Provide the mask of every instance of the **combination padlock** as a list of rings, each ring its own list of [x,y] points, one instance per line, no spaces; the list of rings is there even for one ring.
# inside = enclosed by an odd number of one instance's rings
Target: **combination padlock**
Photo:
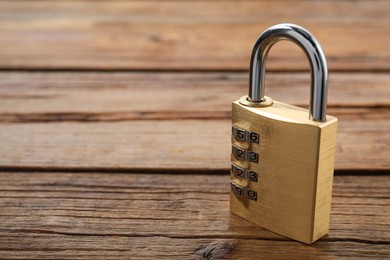
[[[316,39],[304,28],[291,24],[279,24],[268,29],[261,34],[254,46],[251,59],[249,94],[232,103],[232,144],[231,167],[231,190],[230,203],[232,212],[262,227],[279,234],[308,244],[312,243],[328,233],[330,214],[336,142],[337,118],[326,115],[327,85],[328,76],[327,65],[322,49]],[[309,110],[275,101],[264,95],[265,67],[267,56],[271,47],[280,40],[289,40],[299,45],[304,51],[310,61],[311,71],[311,94]]]

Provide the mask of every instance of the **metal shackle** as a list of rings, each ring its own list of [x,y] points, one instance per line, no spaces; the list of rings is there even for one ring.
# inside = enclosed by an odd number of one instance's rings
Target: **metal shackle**
[[[315,37],[305,29],[297,25],[285,23],[287,24],[279,24],[271,27],[262,33],[255,44],[252,53],[250,67],[250,86],[249,90],[248,101],[252,103],[259,103],[264,102],[265,78],[265,67],[269,51],[274,44],[282,40],[289,40],[300,46],[304,51],[310,62],[311,72],[310,117],[313,121],[326,121],[327,90],[328,88],[328,72],[326,59],[321,47]]]

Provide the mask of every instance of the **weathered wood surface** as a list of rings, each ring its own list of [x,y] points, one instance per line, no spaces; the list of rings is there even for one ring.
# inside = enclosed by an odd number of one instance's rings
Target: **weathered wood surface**
[[[231,110],[231,102],[248,93],[249,73],[211,73],[106,73],[55,73],[35,72],[31,73],[15,72],[1,72],[0,77],[0,122],[78,120],[82,121],[93,120],[112,120],[153,119],[153,115],[160,115],[158,119],[173,118],[181,113],[185,114],[185,118],[200,116],[211,118],[229,118]],[[390,73],[330,73],[328,108],[390,108]],[[308,107],[310,90],[310,72],[305,73],[267,73],[266,84],[266,94],[276,100],[291,104]]]
[[[0,1],[0,69],[9,71],[0,73],[0,259],[70,259],[144,258],[155,259],[390,259],[390,181],[388,173],[390,166],[390,96],[389,1],[170,1],[76,1]],[[292,241],[255,226],[229,213],[228,181],[231,102],[247,93],[249,57],[253,43],[264,28],[282,21],[297,23],[309,29],[319,40],[326,54],[330,68],[329,113],[340,118],[336,159],[336,173],[353,174],[335,177],[330,234],[311,246]],[[307,107],[309,92],[309,66],[303,53],[294,44],[281,42],[272,49],[267,67],[267,94],[277,100]]]
[[[308,29],[318,38],[326,53],[330,70],[377,70],[382,71],[390,69],[389,28],[390,1],[378,1],[288,1],[202,1],[183,2],[179,1],[0,1],[0,67],[8,69],[92,69],[111,70],[115,69],[192,70],[247,70],[252,46],[257,37],[265,28],[283,21],[300,24]],[[302,52],[294,44],[280,43],[271,52],[268,68],[275,70],[301,70],[310,68]]]
[[[90,168],[110,170],[152,170],[165,169],[227,171],[230,167],[230,134],[231,124],[230,120],[162,120],[140,121],[124,122],[95,122],[91,123],[69,122],[10,124],[2,124],[0,130],[0,137],[2,147],[0,151],[0,168],[8,167],[13,168],[86,169]],[[335,166],[337,170],[382,170],[389,169],[390,123],[390,115],[386,113],[363,113],[360,115],[356,114],[351,118],[345,117],[339,123],[339,127]]]
[[[311,246],[291,241],[268,231],[254,226],[229,212],[228,175],[191,175],[152,174],[44,173],[14,173],[2,172],[0,176],[0,217],[1,221],[0,234],[0,255],[2,259],[13,258],[83,258],[130,257],[135,260],[141,257],[179,259],[212,259],[207,257],[236,259],[259,258],[283,258],[287,256],[296,259],[332,259],[338,257],[388,259],[390,255],[389,247],[390,241],[390,193],[390,176],[335,176],[330,234]]]
[[[70,169],[91,168],[125,170],[158,169],[225,170],[229,168],[231,102],[247,93],[247,75],[243,73],[150,73],[0,73],[0,137],[2,148],[0,152],[0,167],[29,168],[65,168]],[[336,170],[383,170],[389,168],[390,140],[389,84],[390,76],[385,73],[364,73],[360,74],[334,73],[329,99],[329,114],[339,117],[339,125]],[[270,73],[267,93],[274,98],[292,104],[307,106],[309,91],[309,75],[305,73],[292,74]]]

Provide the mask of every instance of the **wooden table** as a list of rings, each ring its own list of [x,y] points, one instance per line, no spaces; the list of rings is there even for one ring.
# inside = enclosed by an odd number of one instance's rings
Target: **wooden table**
[[[210,259],[324,259],[345,258],[390,259],[390,74],[390,1],[202,1],[76,1],[0,1],[0,201],[0,259],[45,258]],[[263,30],[274,24],[286,21],[299,24],[310,30],[319,40],[327,56],[330,72],[328,113],[339,117],[339,125],[330,234],[310,246],[287,239],[249,223],[229,212],[229,167],[231,102],[247,93],[249,59],[253,43]],[[267,94],[276,100],[307,107],[309,98],[309,65],[303,53],[294,44],[282,42],[272,49],[267,67]]]

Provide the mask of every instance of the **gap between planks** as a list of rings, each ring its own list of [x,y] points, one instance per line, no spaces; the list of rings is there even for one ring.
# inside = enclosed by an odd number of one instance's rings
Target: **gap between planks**
[[[189,175],[229,175],[231,170],[227,169],[182,169],[172,168],[152,169],[142,168],[138,169],[132,168],[104,168],[90,167],[86,168],[72,167],[40,167],[8,166],[0,166],[0,172],[29,173],[37,172],[52,173],[67,173],[71,172],[76,173],[112,173],[135,174],[139,173],[148,174],[159,174],[163,173],[168,174],[175,174],[180,175],[184,174]],[[377,169],[373,170],[361,169],[344,169],[342,170],[335,170],[333,175],[342,176],[375,176],[390,175],[390,170],[386,169]]]
[[[12,68],[6,67],[0,67],[0,73],[4,72],[27,73],[97,73],[171,73],[175,74],[188,73],[205,73],[203,74],[212,73],[248,73],[248,68],[236,69],[223,68],[219,69],[185,68],[174,68],[170,69],[160,68],[151,68],[153,69],[145,68],[78,68],[58,67],[54,68],[48,67],[34,67],[30,68],[16,67]],[[389,73],[390,69],[384,68],[379,68],[377,69],[367,69],[363,70],[355,69],[333,69],[328,72],[335,73]],[[267,73],[310,73],[310,68],[306,68],[298,69],[300,68],[286,70],[267,68]]]

